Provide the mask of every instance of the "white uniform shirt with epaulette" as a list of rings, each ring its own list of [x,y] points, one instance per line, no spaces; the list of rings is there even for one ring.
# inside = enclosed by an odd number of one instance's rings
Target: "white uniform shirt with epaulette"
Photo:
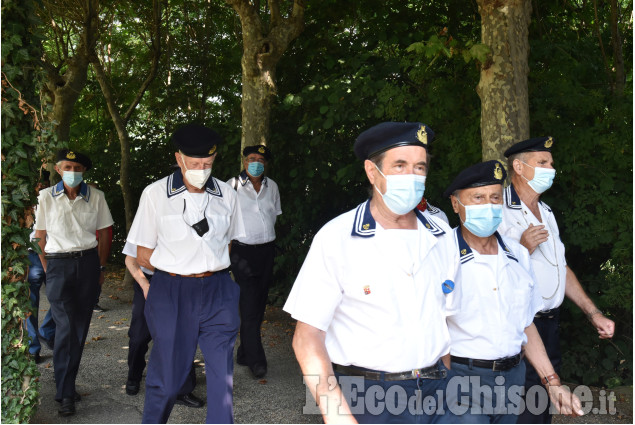
[[[227,184],[236,189],[245,228],[245,236],[237,238],[238,241],[245,244],[254,245],[267,243],[275,240],[275,224],[277,216],[282,214],[281,207],[279,190],[277,184],[271,179],[267,177],[263,178],[260,191],[257,193],[252,184],[245,171],[242,171],[239,176],[228,180]]]
[[[330,221],[314,237],[311,247],[284,307],[294,318],[326,332],[325,344],[331,361],[343,365],[350,365],[388,372],[398,372],[431,366],[442,356],[449,352],[450,340],[445,317],[456,313],[460,300],[459,287],[446,296],[441,285],[447,280],[453,280],[458,266],[458,254],[454,248],[449,227],[439,221],[430,221],[416,209],[418,228],[411,230],[386,230],[373,219],[369,200],[356,208]]]
[[[527,340],[524,329],[532,324],[535,313],[543,308],[539,294],[535,290],[535,280],[531,267],[528,251],[519,244],[495,233],[498,243],[498,253],[494,255],[482,255],[470,248],[463,237],[461,227],[454,229],[455,248],[460,255],[460,265],[455,284],[462,289],[462,301],[459,313],[448,318],[448,326],[451,337],[451,354],[455,356],[486,360],[492,360],[517,355]]]
[[[549,234],[548,240],[539,245],[530,256],[537,283],[538,290],[543,299],[544,311],[561,306],[565,296],[566,280],[566,267],[565,248],[560,238],[558,226],[552,210],[543,202],[538,202],[542,223],[537,219],[531,211],[520,199],[513,186],[509,185],[504,191],[503,220],[497,231],[518,243],[523,233],[530,225],[544,225]]]
[[[136,215],[126,241],[135,245],[155,249],[149,261],[157,269],[167,272],[185,275],[221,270],[230,266],[228,247],[230,241],[244,235],[242,216],[238,205],[236,192],[225,183],[210,176],[205,186],[205,190],[202,194],[188,192],[184,184],[181,171],[177,170],[171,175],[151,184],[144,189]],[[202,220],[203,216],[208,220],[209,230],[201,236],[190,226]]]
[[[74,200],[70,200],[64,191],[64,186],[62,180],[59,183],[51,187],[41,190],[39,195],[34,230],[46,230],[47,236],[45,250],[47,254],[87,250],[97,246],[96,231],[112,226],[113,220],[103,192],[87,185],[85,182],[81,182],[78,196]]]

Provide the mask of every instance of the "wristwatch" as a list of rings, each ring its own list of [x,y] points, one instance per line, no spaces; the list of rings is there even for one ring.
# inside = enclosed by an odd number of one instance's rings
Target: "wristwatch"
[[[106,270],[106,266],[99,266],[100,273],[101,272],[102,272]]]

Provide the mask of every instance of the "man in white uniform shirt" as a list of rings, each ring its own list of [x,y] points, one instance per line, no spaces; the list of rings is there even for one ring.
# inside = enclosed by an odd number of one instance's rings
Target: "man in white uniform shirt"
[[[69,416],[75,414],[75,402],[80,399],[75,386],[81,358],[93,311],[94,301],[103,282],[109,242],[107,228],[114,224],[103,192],[87,185],[83,180],[83,174],[92,167],[91,159],[80,153],[64,149],[58,152],[55,169],[63,179],[58,184],[40,191],[36,212],[35,235],[42,252],[39,256],[46,276],[46,291],[56,328],[53,355],[55,380],[57,389],[55,399],[62,404],[58,411],[61,416]]]
[[[358,137],[354,146],[355,155],[363,161],[366,174],[373,188],[372,198],[326,224],[316,235],[284,308],[297,320],[293,346],[307,386],[317,403],[326,423],[347,421],[365,423],[408,422],[437,422],[446,420],[449,413],[444,397],[435,398],[436,391],[444,389],[451,374],[440,359],[449,353],[450,343],[445,316],[456,312],[458,290],[452,291],[454,274],[458,265],[457,255],[447,234],[451,230],[440,220],[429,220],[415,208],[423,196],[427,171],[427,146],[434,133],[422,123],[398,123],[388,122],[369,128]],[[422,398],[432,403],[431,411],[420,408]],[[338,377],[340,385],[334,382],[333,375]]]
[[[528,249],[533,269],[536,276],[537,288],[543,300],[543,309],[535,315],[534,323],[543,341],[549,357],[556,372],[560,372],[561,362],[559,331],[559,309],[566,295],[570,299],[581,309],[598,332],[599,339],[612,338],[614,331],[614,322],[604,316],[585,292],[573,271],[568,267],[565,256],[565,247],[561,240],[554,214],[546,204],[540,200],[541,194],[550,188],[555,176],[551,151],[554,140],[550,137],[539,137],[516,143],[503,154],[508,158],[508,166],[511,176],[511,185],[507,187],[504,193],[503,221],[499,229],[500,233],[518,242]],[[548,408],[538,415],[527,410],[519,419],[519,423],[552,423]],[[527,368],[526,389],[540,385],[540,378],[532,368]]]
[[[239,325],[238,304],[240,288],[229,276],[229,242],[244,235],[242,219],[235,192],[227,185],[211,176],[211,170],[221,138],[215,131],[200,125],[188,124],[176,130],[171,139],[178,150],[175,155],[179,169],[169,176],[149,185],[144,190],[127,240],[137,246],[137,262],[143,267],[156,270],[146,299],[145,316],[154,343],[148,365],[145,402],[142,422],[147,423],[166,423],[181,388],[188,377],[198,344],[205,358],[207,389],[207,423],[233,423],[233,349]]]
[[[231,257],[231,267],[234,277],[241,288],[239,308],[241,321],[240,330],[240,344],[237,351],[237,364],[248,366],[255,378],[263,378],[267,371],[267,361],[261,338],[261,329],[268,297],[268,292],[272,283],[275,252],[275,224],[277,216],[281,214],[280,196],[277,184],[270,178],[265,176],[265,167],[271,159],[271,151],[264,145],[246,146],[243,151],[243,172],[226,182],[237,191],[245,229],[245,236],[232,241]]]
[[[582,414],[579,400],[562,387],[549,360],[533,323],[534,314],[542,308],[541,298],[535,290],[535,282],[527,250],[517,243],[500,236],[496,231],[502,219],[503,184],[506,174],[502,163],[493,160],[471,166],[460,172],[444,193],[444,197],[451,197],[452,206],[461,223],[454,231],[456,243],[455,248],[460,255],[461,264],[455,283],[463,289],[460,311],[447,319],[451,338],[451,351],[452,371],[470,379],[463,382],[461,399],[470,400],[459,420],[464,423],[515,423],[522,408],[519,404],[525,379],[525,365],[521,360],[521,351],[524,345],[526,357],[544,379],[550,395],[562,413],[575,415]],[[483,386],[489,387],[489,391],[482,391]],[[494,392],[494,386],[502,389]]]

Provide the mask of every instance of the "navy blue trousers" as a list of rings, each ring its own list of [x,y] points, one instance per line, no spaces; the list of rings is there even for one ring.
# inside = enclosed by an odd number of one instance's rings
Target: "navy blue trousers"
[[[457,391],[457,397],[460,402],[460,407],[456,409],[457,417],[457,423],[463,423],[482,424],[491,423],[512,424],[517,422],[518,415],[522,407],[522,397],[525,378],[525,366],[522,362],[508,371],[493,371],[489,369],[460,364],[455,362],[451,363],[452,370],[457,374],[457,383],[451,386],[451,392]]]
[[[146,321],[154,342],[148,365],[145,401],[142,423],[166,423],[168,419],[179,391],[186,380],[199,345],[205,359],[207,391],[207,423],[233,423],[233,350],[239,326],[238,306],[240,289],[227,272],[220,272],[206,278],[191,278],[176,276],[158,270],[153,277],[145,308]]]
[[[30,288],[30,301],[33,308],[33,313],[27,318],[27,331],[31,339],[29,351],[32,354],[40,353],[41,349],[40,337],[47,340],[52,344],[55,337],[55,323],[53,320],[51,310],[46,313],[44,320],[38,331],[38,320],[39,314],[40,292],[41,286],[45,283],[46,277],[40,258],[35,252],[29,250],[29,259],[30,263],[28,274],[28,280]]]
[[[268,297],[268,292],[273,280],[273,271],[275,251],[275,247],[273,243],[258,245],[245,245],[233,243],[231,253],[231,262],[232,272],[241,289],[239,307],[241,324],[240,329],[240,344],[237,351],[237,362],[253,368],[257,365],[268,366],[261,338],[261,329]]]
[[[149,344],[152,339],[144,314],[145,305],[146,301],[143,294],[143,290],[135,280],[133,284],[134,291],[131,320],[128,334],[129,338],[128,371],[128,380],[140,382],[146,365],[145,356],[148,350]],[[179,393],[179,395],[189,394],[195,388],[196,382],[194,367],[192,366],[190,373]],[[146,274],[146,278],[150,281],[152,276]]]
[[[558,309],[555,313],[553,318],[534,318],[534,323],[545,347],[548,356],[556,373],[560,373],[562,361],[560,346],[559,329],[559,319],[560,313]],[[533,424],[550,424],[552,421],[552,416],[550,412],[551,403],[540,403],[533,399],[526,401],[536,408],[532,409],[527,409],[519,416],[518,423]],[[536,397],[543,400],[548,396],[545,387],[541,384],[541,379],[528,361],[524,360],[526,364],[526,381],[525,383],[526,395],[532,386],[542,397]]]
[[[46,283],[46,292],[56,329],[53,359],[56,388],[56,399],[73,398],[76,391],[75,383],[93,311],[94,300],[99,288],[100,267],[97,249],[80,258],[52,259],[47,260]]]

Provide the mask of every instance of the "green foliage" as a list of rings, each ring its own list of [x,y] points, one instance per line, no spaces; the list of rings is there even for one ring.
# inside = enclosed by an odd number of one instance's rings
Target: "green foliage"
[[[30,341],[23,323],[32,311],[29,300],[29,286],[26,280],[30,226],[29,218],[31,206],[35,203],[34,194],[38,163],[35,156],[38,133],[33,128],[38,126],[37,97],[33,90],[34,62],[40,55],[38,40],[32,32],[34,20],[34,2],[29,0],[12,1],[3,0],[2,5],[2,169],[2,272],[1,276],[2,322],[2,423],[26,423],[34,412],[38,402],[38,370],[28,351]]]

